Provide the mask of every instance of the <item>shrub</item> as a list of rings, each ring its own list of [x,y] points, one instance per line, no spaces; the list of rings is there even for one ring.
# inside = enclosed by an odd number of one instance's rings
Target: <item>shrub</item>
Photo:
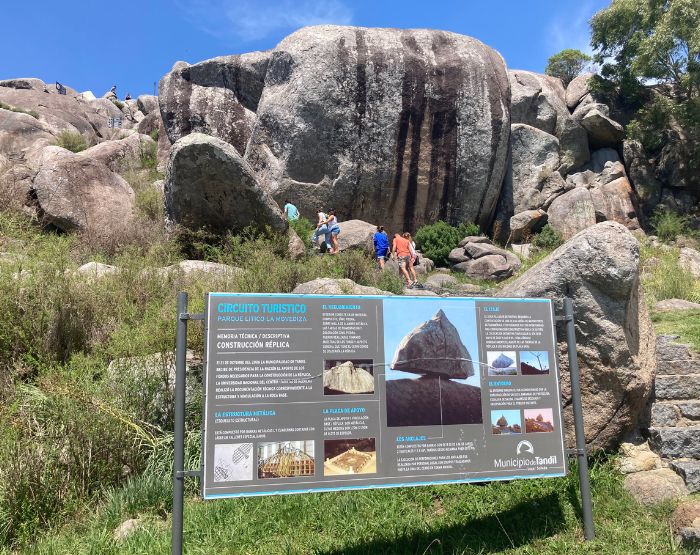
[[[149,134],[149,135],[153,140],[157,142],[159,138],[159,130],[157,129],[153,129]]]
[[[316,228],[312,222],[306,218],[300,217],[299,219],[290,221],[289,223],[291,228],[293,229],[306,245],[311,245],[311,236]]]
[[[140,159],[141,167],[147,169],[155,169],[157,166],[157,144],[154,142],[141,142],[140,147]]]
[[[680,214],[667,210],[657,209],[651,217],[651,226],[661,241],[668,242],[676,240],[679,236],[689,234],[688,219]]]
[[[66,130],[62,130],[59,134],[55,143],[58,146],[75,153],[85,150],[88,146],[84,137],[79,133]]]
[[[115,105],[117,107],[121,110],[123,110],[124,106],[124,104],[123,102],[116,99],[112,99],[112,101]]]
[[[439,220],[434,224],[429,224],[422,227],[416,232],[415,237],[416,244],[419,250],[427,257],[433,260],[437,266],[442,266],[449,265],[448,255],[451,250],[455,248],[463,237],[470,235],[479,233],[479,228],[474,224],[462,224],[457,227],[452,226],[443,221]]]
[[[547,223],[538,234],[535,235],[531,243],[534,248],[542,250],[552,250],[564,243],[560,235]]]

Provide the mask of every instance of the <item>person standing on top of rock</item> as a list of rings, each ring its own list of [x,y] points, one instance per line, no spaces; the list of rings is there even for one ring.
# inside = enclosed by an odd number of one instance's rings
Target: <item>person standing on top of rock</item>
[[[327,227],[327,231],[325,236],[327,246],[330,242],[331,247],[330,252],[332,254],[337,254],[339,250],[337,235],[340,233],[340,227],[334,210],[330,210],[327,219],[324,223]]]
[[[284,205],[283,211],[288,221],[295,221],[299,219],[299,212],[297,208],[291,201],[287,199]]]
[[[406,280],[407,286],[409,289],[413,287],[413,283],[411,280],[408,270],[408,266],[410,263],[411,253],[409,240],[397,233],[395,234],[392,245],[392,257],[398,260],[399,268]]]
[[[381,269],[384,269],[385,260],[389,251],[389,242],[383,226],[378,226],[376,231],[373,236],[373,241],[375,253],[375,256]]]
[[[331,244],[328,242],[328,238],[327,234],[328,228],[326,224],[327,216],[323,210],[320,206],[317,211],[317,217],[318,217],[316,229],[312,236],[312,241],[316,246],[318,242],[318,237],[322,235],[324,236],[324,242],[320,252],[325,252],[331,248]]]

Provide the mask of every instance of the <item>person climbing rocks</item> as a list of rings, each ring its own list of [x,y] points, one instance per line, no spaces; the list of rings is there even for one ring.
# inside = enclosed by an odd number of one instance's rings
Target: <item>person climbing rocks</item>
[[[380,269],[383,269],[385,264],[385,260],[389,252],[389,241],[383,226],[379,225],[373,236],[373,241],[376,259],[377,259]]]
[[[299,212],[297,208],[291,201],[287,199],[284,205],[283,211],[288,221],[295,221],[299,219]]]
[[[325,222],[328,217],[321,206],[317,211],[317,223],[316,228],[312,236],[312,241],[316,247],[318,243],[318,238],[323,235],[324,237],[324,242],[320,248],[321,252],[324,253],[331,249],[331,245],[328,241],[328,235],[327,237],[328,228]]]
[[[331,244],[330,254],[337,254],[339,251],[339,246],[337,236],[340,232],[340,227],[334,210],[330,210],[326,221],[324,222],[327,228],[326,237],[326,244]]]
[[[399,233],[395,233],[392,245],[392,257],[398,260],[399,269],[406,281],[406,286],[410,289],[414,287],[408,270],[408,266],[410,263],[411,252],[410,247],[410,242]]]
[[[127,93],[125,97],[125,100],[131,100],[131,96],[130,93]]]

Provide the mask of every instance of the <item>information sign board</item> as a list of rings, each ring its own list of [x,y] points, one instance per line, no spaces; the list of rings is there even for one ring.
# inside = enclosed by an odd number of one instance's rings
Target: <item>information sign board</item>
[[[566,473],[553,309],[548,299],[450,298],[393,296],[331,296],[210,293],[207,300],[204,439],[202,492],[204,499],[350,489],[561,476]]]

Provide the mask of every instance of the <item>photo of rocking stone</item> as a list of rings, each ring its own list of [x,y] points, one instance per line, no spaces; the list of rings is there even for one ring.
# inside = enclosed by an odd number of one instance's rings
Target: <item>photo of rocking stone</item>
[[[356,360],[326,360],[324,366],[323,377],[324,395],[361,394],[372,394],[375,390],[373,371],[373,360],[369,359],[358,359]]]
[[[470,424],[479,424],[483,422],[480,387],[464,383],[469,378],[477,375],[473,361],[479,358],[473,358],[463,341],[458,330],[448,317],[442,307],[436,303],[437,310],[431,318],[422,322],[403,337],[394,353],[386,381],[387,426],[391,427]],[[455,309],[465,314],[468,308],[456,305]],[[394,378],[391,374],[401,376],[413,373],[418,376]],[[404,316],[402,321],[411,326],[411,319]]]
[[[328,440],[324,441],[324,476],[339,475],[364,474],[376,473],[376,450],[374,438]]]

